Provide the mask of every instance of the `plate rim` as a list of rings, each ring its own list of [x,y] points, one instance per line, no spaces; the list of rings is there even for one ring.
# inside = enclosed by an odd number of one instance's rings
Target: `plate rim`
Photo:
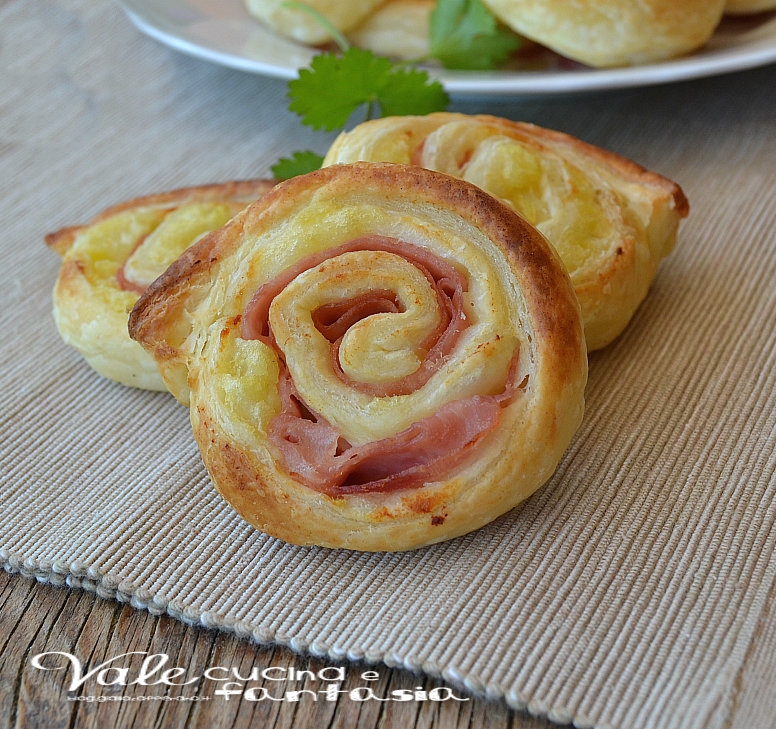
[[[776,62],[776,13],[765,22],[765,27],[773,26],[773,33],[747,46],[693,54],[661,62],[629,67],[564,71],[496,71],[474,72],[428,69],[431,76],[441,82],[452,96],[543,96],[639,87],[687,80],[746,70]],[[160,4],[157,0],[118,0],[125,13],[138,30],[157,41],[177,51],[219,65],[268,77],[290,80],[296,77],[299,67],[262,61],[232,52],[226,52],[194,40],[153,17],[154,7]],[[316,51],[281,38],[301,54],[312,59]],[[191,0],[164,0],[164,5],[191,7]],[[225,0],[238,5],[242,6],[242,0]]]

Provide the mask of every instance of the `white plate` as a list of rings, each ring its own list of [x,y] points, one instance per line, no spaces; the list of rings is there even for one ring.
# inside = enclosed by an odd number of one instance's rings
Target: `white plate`
[[[617,69],[590,69],[560,70],[471,72],[457,71],[433,71],[452,95],[544,95],[649,85],[732,72],[776,62],[776,14],[766,14],[748,19],[730,19],[723,22],[709,43],[701,50],[689,56],[655,64]],[[313,50],[274,35],[249,16],[241,0],[119,0],[129,17],[142,32],[177,50],[221,65],[273,77],[288,79],[294,78],[299,68],[308,65],[313,55]]]

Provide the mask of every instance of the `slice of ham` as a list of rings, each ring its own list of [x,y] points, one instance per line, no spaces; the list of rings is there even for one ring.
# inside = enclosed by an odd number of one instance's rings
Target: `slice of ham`
[[[512,368],[505,390],[499,395],[473,396],[445,404],[433,415],[417,422],[391,437],[355,446],[345,441],[335,427],[308,407],[297,390],[269,327],[269,310],[273,299],[295,277],[332,257],[355,250],[379,250],[399,254],[423,271],[434,289],[442,315],[440,325],[429,334],[422,346],[425,356],[420,367],[409,375],[383,385],[350,381],[339,365],[338,351],[340,341],[350,326],[371,314],[401,311],[396,295],[392,291],[377,290],[366,295],[322,306],[312,313],[314,325],[332,345],[332,363],[334,372],[351,387],[379,397],[409,394],[425,384],[453,349],[458,336],[468,325],[463,308],[463,295],[467,288],[466,279],[451,265],[424,249],[387,237],[369,236],[305,258],[261,287],[243,312],[241,334],[244,339],[258,339],[275,348],[281,359],[281,372],[278,386],[282,411],[270,421],[268,438],[281,452],[290,475],[305,486],[332,496],[396,491],[417,488],[430,481],[437,480],[467,459],[475,447],[499,422],[503,408],[526,383],[515,384],[516,366]]]
[[[286,369],[280,380],[280,391],[283,410],[270,423],[269,438],[281,451],[291,476],[310,488],[333,496],[349,494],[387,492],[416,488],[437,479],[467,459],[478,442],[498,424],[504,400],[503,396],[475,396],[447,403],[433,415],[415,423],[393,436],[354,447],[344,441],[332,425],[304,406]]]
[[[380,313],[399,313],[403,310],[394,292],[387,290],[376,290],[363,295],[342,301],[321,306],[313,314],[313,321],[318,331],[331,343],[340,341],[349,328],[366,317]]]
[[[442,315],[439,326],[431,332],[422,344],[423,356],[421,366],[408,376],[389,382],[379,384],[354,381],[345,374],[340,366],[339,347],[342,337],[349,326],[368,315],[400,309],[394,293],[379,290],[362,297],[320,307],[313,315],[315,325],[332,345],[333,370],[341,380],[354,389],[379,397],[408,394],[425,384],[439,368],[446,355],[452,350],[459,335],[468,326],[463,303],[467,283],[465,277],[450,264],[429,251],[414,245],[384,236],[365,236],[325,251],[307,256],[285,271],[260,287],[247,306],[242,317],[241,334],[244,339],[258,339],[276,348],[272,338],[269,323],[269,310],[273,300],[285,286],[303,272],[346,252],[368,250],[390,252],[401,256],[423,271],[437,296],[437,304]]]

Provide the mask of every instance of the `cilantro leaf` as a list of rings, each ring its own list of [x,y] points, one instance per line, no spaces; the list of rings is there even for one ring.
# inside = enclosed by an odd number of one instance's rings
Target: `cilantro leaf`
[[[297,151],[289,158],[282,158],[274,165],[270,168],[276,180],[283,180],[318,169],[322,166],[323,160],[323,156],[311,151]]]
[[[333,131],[344,126],[354,111],[364,103],[373,103],[377,89],[383,86],[391,68],[391,61],[360,50],[351,48],[343,54],[327,53],[319,54],[312,59],[309,68],[300,70],[298,78],[289,82],[288,91],[290,100],[289,109],[302,117],[303,123],[316,129]]]
[[[445,110],[449,103],[449,97],[442,84],[436,81],[431,81],[427,73],[416,68],[396,66],[379,94],[378,100],[383,116],[422,115]]]
[[[367,118],[371,118],[377,105],[383,115],[396,114],[423,114],[445,109],[450,99],[439,82],[431,81],[425,72],[394,65],[388,58],[377,56],[373,52],[351,47],[342,54],[324,53],[314,56],[309,68],[301,69],[297,78],[289,82],[288,87],[290,101],[289,109],[301,116],[303,123],[316,129],[333,131],[344,127],[354,112],[364,104],[367,108]]]
[[[431,15],[430,26],[431,55],[448,68],[471,70],[483,70],[495,68],[506,60],[521,44],[520,38],[512,32],[500,26],[496,19],[480,0],[439,0]]]

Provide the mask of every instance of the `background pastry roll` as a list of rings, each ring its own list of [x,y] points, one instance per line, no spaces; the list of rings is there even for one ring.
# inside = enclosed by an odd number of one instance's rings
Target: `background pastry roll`
[[[567,57],[588,65],[602,67],[642,64],[667,59],[693,51],[706,43],[718,25],[725,6],[724,0],[482,0],[495,16],[518,33]]]
[[[318,45],[331,41],[332,37],[324,24],[313,14],[282,0],[246,0],[246,7],[249,13],[273,30],[289,38],[305,44]],[[344,32],[351,30],[364,20],[373,10],[381,5],[384,0],[305,0],[305,5],[322,17],[337,31]]]
[[[141,296],[130,317],[130,334],[154,355],[172,392],[190,407],[194,435],[216,488],[244,519],[265,532],[292,543],[375,551],[405,550],[448,539],[481,527],[530,495],[549,478],[579,425],[583,411],[587,361],[578,304],[566,270],[542,235],[504,203],[462,180],[418,167],[374,162],[326,168],[285,182],[187,251]]]
[[[383,56],[412,61],[427,58],[430,54],[430,17],[435,5],[435,0],[388,0],[370,14],[366,19],[347,34],[348,39],[356,46]]]
[[[599,349],[618,337],[647,293],[659,263],[674,247],[680,220],[688,214],[688,203],[679,185],[624,158],[564,134],[529,124],[483,115],[471,116],[445,112],[423,116],[387,117],[362,124],[336,138],[323,160],[326,166],[360,160],[411,163],[453,175],[473,183],[510,204],[542,232],[555,247],[568,270],[580,302],[588,350]]]
[[[101,375],[122,384],[150,390],[164,390],[165,386],[154,361],[138,344],[130,339],[127,330],[128,314],[140,295],[157,276],[190,245],[200,237],[227,222],[232,216],[269,189],[273,183],[265,180],[248,180],[187,188],[141,197],[112,206],[85,225],[67,227],[46,236],[46,243],[63,258],[53,294],[53,314],[59,332],[64,342],[79,351],[93,369]]]

